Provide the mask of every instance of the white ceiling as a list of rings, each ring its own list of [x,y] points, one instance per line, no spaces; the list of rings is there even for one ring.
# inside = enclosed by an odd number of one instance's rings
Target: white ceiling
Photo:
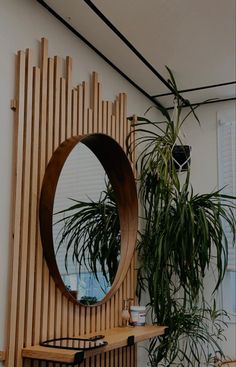
[[[236,0],[231,0],[93,0],[93,3],[128,40],[149,63],[166,79],[168,75],[164,66],[168,65],[175,75],[179,89],[187,89],[228,82],[236,81]],[[78,32],[83,36],[130,78],[150,95],[154,95],[168,92],[167,88],[95,13],[84,0],[46,0],[45,3],[49,6]],[[188,98],[193,102],[198,102],[210,98],[231,98],[236,96],[236,84],[203,90],[184,94],[184,98]],[[168,104],[167,97],[158,99]]]

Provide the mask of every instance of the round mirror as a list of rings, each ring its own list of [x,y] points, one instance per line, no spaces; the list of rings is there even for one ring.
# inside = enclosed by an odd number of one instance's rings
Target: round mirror
[[[137,197],[134,177],[130,164],[122,148],[110,137],[103,134],[93,134],[84,136],[73,137],[62,143],[54,153],[46,169],[41,192],[40,203],[40,228],[44,254],[50,271],[57,285],[72,301],[87,305],[99,304],[104,302],[114,294],[123,280],[128,270],[135,246],[137,230]]]

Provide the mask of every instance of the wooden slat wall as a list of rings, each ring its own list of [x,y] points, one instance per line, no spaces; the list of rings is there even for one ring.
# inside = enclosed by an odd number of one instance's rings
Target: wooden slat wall
[[[38,215],[38,204],[41,186],[46,166],[51,156],[59,144],[69,136],[97,132],[102,132],[112,136],[124,147],[126,137],[129,132],[129,125],[126,118],[127,98],[123,92],[112,102],[102,100],[100,84],[97,73],[93,72],[90,82],[83,82],[76,87],[72,87],[72,59],[68,57],[62,61],[57,55],[53,58],[48,58],[48,43],[46,39],[41,39],[40,66],[33,66],[31,50],[19,51],[17,57],[16,76],[15,149],[15,205],[14,214],[10,305],[8,347],[6,366],[11,367],[34,367],[38,366],[57,367],[59,364],[25,360],[21,359],[21,349],[25,346],[35,345],[44,339],[69,335],[72,336],[90,332],[100,331],[121,325],[122,299],[134,297],[135,285],[134,260],[131,265],[126,278],[118,291],[108,302],[97,307],[87,308],[69,302],[56,287],[44,260],[39,230]],[[135,346],[99,355],[83,362],[82,367],[135,367]],[[61,73],[65,68],[65,76]]]

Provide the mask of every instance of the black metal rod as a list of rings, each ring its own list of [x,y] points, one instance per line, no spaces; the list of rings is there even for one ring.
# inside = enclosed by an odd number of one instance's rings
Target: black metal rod
[[[44,1],[42,0],[38,0],[36,1],[40,4],[54,16],[74,34],[80,39],[88,46],[97,54],[108,64],[125,79],[140,92],[153,103],[156,105],[159,105],[158,101],[149,94],[142,88],[137,84],[130,78],[121,70],[114,64],[103,54],[93,45],[82,35],[67,22]]]
[[[215,103],[231,101],[235,100],[236,102],[236,97],[231,97],[233,98],[218,99],[206,101],[201,102],[197,103],[191,103],[191,107],[201,106],[203,105]],[[170,110],[174,109],[174,107],[168,107],[165,109]],[[182,107],[188,107],[187,105],[183,105]]]
[[[236,81],[232,81],[232,82],[219,83],[219,84],[210,85],[199,87],[191,88],[187,89],[179,90],[179,93],[183,93],[195,91],[207,89],[220,87],[223,86],[231,85],[236,84]],[[155,95],[152,95],[153,98],[157,98],[165,96],[168,96],[173,94],[172,92],[168,92],[168,93],[159,94]]]
[[[99,17],[128,47],[148,68],[150,70],[151,70],[154,75],[158,77],[158,79],[172,92],[170,93],[176,94],[176,92],[174,89],[168,82],[144,57],[133,45],[108,19],[94,4],[91,0],[83,0]]]

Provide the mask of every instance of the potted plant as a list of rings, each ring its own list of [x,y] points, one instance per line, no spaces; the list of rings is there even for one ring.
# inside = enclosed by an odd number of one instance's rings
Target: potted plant
[[[198,122],[198,118],[190,102],[185,100],[179,95],[173,75],[168,68],[170,78],[169,82],[176,91],[174,106],[174,112],[171,117],[168,110],[161,105],[157,107],[163,118],[157,122],[151,121],[145,117],[131,118],[133,129],[127,140],[128,153],[131,155],[133,147],[140,149],[136,163],[139,174],[139,190],[142,209],[142,227],[139,238],[138,247],[138,259],[139,263],[138,278],[138,295],[143,291],[149,294],[149,305],[152,311],[153,322],[168,326],[167,334],[156,339],[150,344],[149,351],[150,366],[199,366],[203,364],[207,364],[216,353],[222,353],[219,342],[223,335],[223,329],[226,325],[222,320],[222,315],[226,316],[225,310],[217,310],[215,300],[212,305],[207,304],[204,294],[204,281],[206,273],[213,266],[216,280],[214,292],[217,290],[224,276],[227,264],[227,254],[228,242],[223,230],[223,221],[227,222],[235,239],[235,220],[233,212],[235,198],[224,195],[219,191],[203,194],[194,194],[190,179],[190,165],[186,166],[185,176],[181,175],[181,179],[173,157],[173,148],[176,144],[184,146],[180,135],[181,128],[192,113]],[[183,113],[183,108],[186,104],[189,108],[187,113]]]

